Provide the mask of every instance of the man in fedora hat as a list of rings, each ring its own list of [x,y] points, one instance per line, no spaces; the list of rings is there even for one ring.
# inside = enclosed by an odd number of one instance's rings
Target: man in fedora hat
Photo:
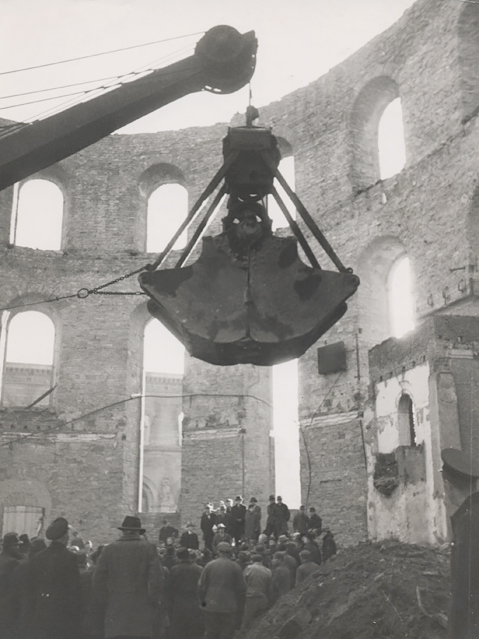
[[[469,455],[457,449],[449,448],[442,450],[443,474],[447,511],[451,520],[452,535],[451,554],[451,591],[452,597],[449,618],[449,639],[477,639],[479,635],[479,494],[476,490],[477,479],[479,478],[479,463]]]
[[[137,516],[126,516],[122,524],[118,529],[123,532],[121,538],[105,547],[99,559],[93,578],[92,589],[93,601],[96,611],[103,610],[103,629],[105,638],[149,638],[153,636],[153,629],[157,619],[163,584],[163,575],[156,546],[140,537],[146,532]]]
[[[81,620],[82,612],[80,579],[76,556],[67,550],[69,538],[69,523],[63,516],[53,521],[47,529],[45,535],[51,542],[47,548],[34,555],[29,559],[25,577],[25,598],[24,602],[25,620],[25,635],[30,639],[79,639],[81,635]]]
[[[220,557],[206,564],[201,575],[198,588],[202,607],[204,611],[205,629],[205,638],[210,639],[233,639],[236,629],[240,628],[245,606],[246,584],[242,571],[239,565],[231,559],[232,551],[232,545],[226,542],[220,542],[217,549]]]

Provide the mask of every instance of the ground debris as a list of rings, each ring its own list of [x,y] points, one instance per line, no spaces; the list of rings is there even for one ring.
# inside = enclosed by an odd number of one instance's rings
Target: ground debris
[[[247,639],[281,639],[292,635],[296,639],[410,639],[445,639],[449,598],[449,557],[446,549],[403,544],[395,541],[376,543],[363,543],[353,548],[341,550],[337,555],[320,567],[320,571],[282,598],[247,635]],[[296,623],[307,619],[308,623]]]

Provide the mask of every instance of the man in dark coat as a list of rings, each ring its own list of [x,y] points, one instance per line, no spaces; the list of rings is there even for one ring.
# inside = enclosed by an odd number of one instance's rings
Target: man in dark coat
[[[213,527],[216,523],[216,518],[209,505],[205,505],[203,514],[202,514],[200,522],[200,526],[203,533],[203,537],[205,548],[212,552],[213,551],[212,544],[213,538],[214,536]]]
[[[170,625],[170,639],[199,639],[203,636],[204,626],[203,615],[198,594],[198,582],[203,569],[197,564],[191,561],[189,550],[181,546],[177,551],[177,557],[180,563],[173,567],[170,572],[166,596]]]
[[[288,593],[294,585],[294,582],[292,582],[291,573],[290,571],[284,562],[284,552],[276,552],[273,557],[272,564],[272,602],[274,603],[282,596]]]
[[[170,538],[176,539],[178,537],[179,531],[170,524],[167,519],[163,519],[163,524],[159,531],[159,542],[166,544],[167,539]]]
[[[322,531],[322,520],[320,516],[316,513],[316,509],[312,506],[309,510],[309,530],[314,532],[318,537]]]
[[[52,542],[49,547],[33,556],[29,560],[25,578],[26,591],[25,596],[25,614],[26,636],[30,639],[78,639],[81,635],[82,601],[79,572],[76,556],[67,550],[69,535],[69,526],[66,518],[60,517],[53,521],[46,531],[46,538]]]
[[[188,522],[186,525],[186,531],[181,535],[180,540],[180,546],[186,548],[195,550],[199,549],[199,542],[197,534],[193,530],[194,527],[192,522]]]
[[[322,541],[322,550],[321,552],[323,561],[326,561],[337,552],[336,542],[335,542],[333,534],[328,528],[324,528],[324,535]]]
[[[208,563],[203,570],[199,583],[199,594],[204,614],[206,634],[207,639],[233,639],[236,629],[240,628],[245,606],[246,584],[241,567],[231,559],[232,549],[230,544],[223,542],[218,545],[219,558]]]
[[[304,505],[301,505],[298,513],[293,519],[293,531],[298,532],[302,535],[306,534],[310,528],[309,523],[309,518],[306,514],[306,509]]]
[[[13,639],[16,635],[19,611],[19,594],[17,591],[15,574],[19,567],[23,556],[19,551],[20,541],[17,533],[12,532],[6,534],[3,538],[3,549],[0,555],[0,639]]]
[[[448,448],[441,451],[447,511],[451,519],[452,534],[451,555],[451,591],[452,597],[449,618],[449,626],[448,630],[450,639],[477,639],[479,635],[479,492],[475,492],[477,480],[479,476],[479,464],[462,451],[456,449]]]
[[[275,517],[276,505],[275,501],[276,499],[274,495],[269,495],[269,502],[267,508],[267,517],[266,526],[264,532],[267,536],[275,535],[276,533]]]
[[[296,572],[296,578],[295,582],[297,586],[305,580],[311,575],[316,573],[319,571],[319,567],[317,563],[311,560],[311,553],[307,550],[302,550],[300,554],[301,564],[298,568]]]
[[[232,536],[235,541],[236,546],[238,547],[244,535],[245,531],[245,527],[246,507],[242,502],[242,497],[240,496],[235,497],[235,502],[231,512],[232,518],[232,527],[233,529]]]
[[[153,636],[153,629],[159,613],[159,606],[163,585],[163,572],[159,561],[157,549],[155,545],[140,537],[146,532],[137,516],[126,516],[120,528],[123,534],[119,540],[106,546],[101,554],[93,576],[92,596],[99,606],[104,607],[104,631],[106,639],[119,637],[125,638],[149,638]]]
[[[275,528],[276,537],[278,538],[279,536],[288,532],[288,522],[290,518],[290,513],[289,509],[287,505],[283,503],[281,496],[278,496],[274,510]]]
[[[256,543],[261,532],[261,508],[257,504],[257,500],[253,497],[251,500],[245,515],[245,538],[250,547]]]

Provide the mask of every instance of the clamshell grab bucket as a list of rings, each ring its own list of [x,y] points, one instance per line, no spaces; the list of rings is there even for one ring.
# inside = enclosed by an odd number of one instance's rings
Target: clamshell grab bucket
[[[308,266],[299,259],[295,238],[281,238],[269,235],[252,247],[241,260],[231,251],[227,232],[217,236],[204,238],[200,258],[190,266],[140,274],[140,286],[151,298],[148,304],[148,311],[163,323],[185,346],[191,355],[215,365],[251,364],[268,366],[299,357],[344,314],[347,308],[345,302],[356,290],[360,280],[353,274],[332,272]]]

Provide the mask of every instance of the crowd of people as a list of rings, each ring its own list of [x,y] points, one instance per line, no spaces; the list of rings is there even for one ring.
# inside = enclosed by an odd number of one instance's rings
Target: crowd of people
[[[320,564],[337,552],[334,538],[314,509],[302,506],[290,522],[290,510],[281,498],[271,495],[263,527],[261,507],[254,496],[245,506],[241,497],[220,503],[216,509],[211,503],[205,505],[197,533],[191,521],[182,533],[165,519],[156,540],[148,539],[139,517],[127,515],[119,528],[121,535],[118,541],[93,549],[91,542],[83,540],[62,516],[53,521],[42,538],[29,539],[12,531],[5,534],[0,559],[0,639],[85,639],[90,638],[219,639],[232,639],[236,632],[243,634],[278,599],[318,570]]]

